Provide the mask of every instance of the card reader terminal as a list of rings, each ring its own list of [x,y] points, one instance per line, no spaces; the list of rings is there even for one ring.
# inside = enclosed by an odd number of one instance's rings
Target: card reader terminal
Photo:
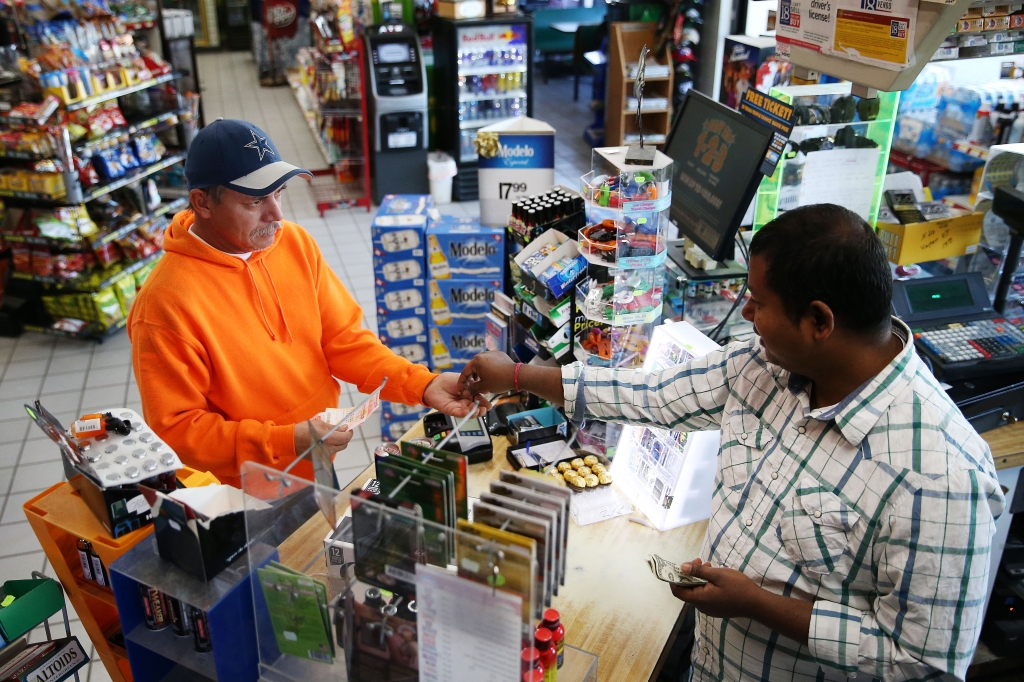
[[[451,439],[444,446],[445,450],[466,455],[470,464],[492,460],[493,450],[491,439],[480,418],[474,418],[467,421]],[[425,434],[435,445],[443,440],[455,427],[457,420],[453,417],[436,412],[426,415],[423,420]]]

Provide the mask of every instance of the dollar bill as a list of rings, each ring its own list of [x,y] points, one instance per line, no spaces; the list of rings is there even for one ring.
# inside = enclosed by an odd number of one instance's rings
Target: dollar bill
[[[665,559],[656,554],[651,554],[647,560],[647,563],[651,571],[658,579],[669,583],[687,586],[696,586],[706,584],[706,580],[701,578],[688,575],[676,564]]]

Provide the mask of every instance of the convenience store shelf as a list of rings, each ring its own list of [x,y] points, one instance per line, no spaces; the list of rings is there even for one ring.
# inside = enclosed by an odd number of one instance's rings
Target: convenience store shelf
[[[515,65],[501,65],[459,68],[458,73],[459,76],[485,75],[504,73],[525,73],[527,69],[526,65],[519,64]]]
[[[480,128],[486,126],[504,121],[514,117],[509,116],[509,117],[486,119],[467,121],[461,121],[459,124],[459,128],[463,130]]]
[[[176,111],[165,112],[135,124],[131,124],[126,127],[117,129],[99,138],[74,144],[73,149],[80,157],[84,154],[90,155],[102,149],[117,143],[126,141],[132,135],[144,132],[160,132],[181,122],[191,120],[191,108],[184,108]]]
[[[103,196],[115,190],[145,178],[159,171],[185,160],[186,156],[185,152],[177,152],[170,155],[153,164],[144,167],[132,173],[107,184],[92,188],[83,193],[83,202],[87,202]]]
[[[83,293],[99,291],[109,286],[122,277],[132,274],[152,262],[158,259],[163,255],[163,251],[159,250],[155,253],[134,262],[106,278],[96,285],[89,287],[82,287],[76,286],[77,280],[69,280],[48,276],[35,275],[30,273],[12,272],[11,277],[15,279],[51,284],[67,290],[83,292]]]
[[[70,247],[88,245],[94,249],[115,240],[120,239],[143,226],[170,212],[176,212],[185,208],[189,204],[186,196],[161,205],[148,215],[143,216],[116,230],[105,233],[93,239],[72,241],[41,236],[0,233],[0,238],[9,243],[23,243],[61,247]]]
[[[188,74],[183,71],[174,71],[127,87],[109,91],[65,106],[67,111],[73,111],[103,103],[113,99],[178,79]]]
[[[125,27],[128,32],[143,30],[148,30],[156,27],[156,18],[151,19],[147,19],[125,22]]]
[[[473,94],[465,94],[459,95],[459,103],[469,102],[506,99],[521,98],[527,97],[527,93],[521,90],[508,92],[491,94],[483,94],[479,95]]]
[[[102,341],[112,336],[122,329],[126,327],[128,320],[126,317],[105,329],[100,328],[96,323],[91,323],[82,329],[76,332],[48,327],[33,325],[24,325],[24,331],[65,338],[80,340]],[[98,594],[99,588],[88,589],[83,585],[83,592],[102,601],[107,601],[113,605],[113,598],[111,594],[109,598],[103,594]]]

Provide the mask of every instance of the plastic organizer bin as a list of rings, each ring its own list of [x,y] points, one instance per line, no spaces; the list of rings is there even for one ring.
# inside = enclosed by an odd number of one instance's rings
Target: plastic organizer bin
[[[617,325],[626,325],[652,323],[662,314],[663,294],[663,273],[657,268],[609,271],[613,280],[603,282],[593,277],[585,278],[576,286],[576,308],[589,320]]]

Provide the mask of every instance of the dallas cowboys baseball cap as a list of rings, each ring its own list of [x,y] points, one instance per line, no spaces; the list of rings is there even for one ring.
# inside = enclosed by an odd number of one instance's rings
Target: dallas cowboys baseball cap
[[[283,161],[269,136],[252,123],[239,120],[218,119],[198,132],[189,148],[185,166],[185,173],[189,189],[203,189],[220,185],[250,196],[263,196],[273,193],[292,177],[302,174],[312,177],[311,172]]]

